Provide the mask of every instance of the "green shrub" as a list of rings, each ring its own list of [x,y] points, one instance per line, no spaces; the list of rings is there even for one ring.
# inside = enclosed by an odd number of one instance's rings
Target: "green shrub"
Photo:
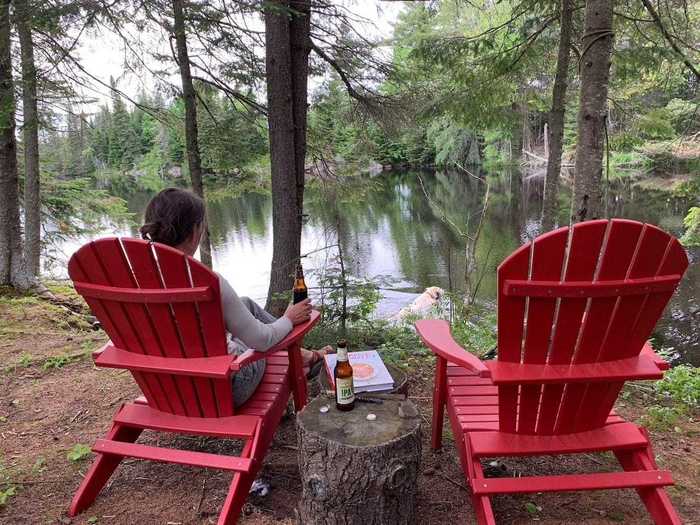
[[[680,241],[686,246],[700,246],[700,207],[691,207],[683,221],[685,228],[685,232]]]
[[[700,407],[700,369],[689,365],[679,365],[666,372],[663,380],[656,383],[655,388],[658,393],[664,396],[680,407],[686,409],[695,409]]]
[[[635,132],[619,132],[621,133],[616,133],[610,136],[610,149],[614,152],[630,151],[642,145],[645,141]]]
[[[687,100],[677,99],[672,99],[667,105],[665,109],[675,130],[679,134],[685,134],[694,132],[700,128],[700,113],[698,109],[698,103]]]
[[[72,449],[68,451],[67,456],[68,459],[73,462],[78,462],[83,460],[89,456],[91,452],[90,446],[84,444],[78,443]]]
[[[641,116],[636,123],[637,130],[640,136],[648,140],[665,140],[674,138],[676,134],[669,112],[664,108],[656,108]]]
[[[667,430],[674,427],[682,413],[675,407],[654,405],[649,407],[642,419],[643,425],[653,430]]]
[[[654,387],[657,397],[657,402],[646,408],[646,412],[642,419],[644,425],[657,430],[664,430],[674,427],[680,418],[689,416],[700,407],[700,369],[689,365],[679,365],[666,372],[664,379],[655,383]]]

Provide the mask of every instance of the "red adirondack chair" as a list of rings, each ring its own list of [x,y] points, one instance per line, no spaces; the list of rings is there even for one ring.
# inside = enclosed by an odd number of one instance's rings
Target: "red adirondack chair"
[[[654,353],[646,341],[688,265],[686,254],[677,240],[656,227],[629,220],[593,220],[547,233],[515,251],[498,267],[498,358],[483,362],[460,347],[451,337],[448,323],[438,320],[420,320],[415,325],[424,343],[437,355],[434,395],[432,447],[440,448],[445,404],[479,524],[495,524],[490,498],[491,494],[635,488],[657,524],[680,524],[679,518],[662,486],[673,484],[670,473],[657,468],[646,431],[616,415],[611,409],[626,380],[659,379],[668,365]],[[484,457],[571,454],[613,451],[624,472],[522,477],[485,478],[480,461]]]
[[[92,447],[97,456],[73,498],[69,513],[72,517],[90,506],[123,458],[130,457],[233,471],[233,479],[219,517],[219,525],[235,524],[292,392],[296,411],[307,403],[306,379],[303,372],[300,348],[303,337],[319,320],[319,312],[313,312],[310,321],[296,327],[285,339],[265,353],[249,351],[238,357],[228,355],[218,277],[199,262],[168,246],[134,239],[105,238],[86,244],[70,258],[68,269],[77,291],[83,297],[112,340],[93,355],[97,366],[129,370],[145,396],[122,406],[114,416],[111,430]],[[150,446],[135,443],[143,429],[245,440],[240,457]],[[262,358],[268,359],[265,374],[255,394],[242,407],[232,405],[231,376],[243,366]]]

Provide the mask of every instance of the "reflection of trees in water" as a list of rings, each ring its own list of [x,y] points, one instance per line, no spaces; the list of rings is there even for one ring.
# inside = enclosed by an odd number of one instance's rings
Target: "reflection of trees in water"
[[[655,342],[664,348],[670,349],[681,354],[683,362],[689,362],[696,366],[700,366],[700,264],[695,261],[688,269],[681,284],[668,305],[662,319],[657,326],[654,336]],[[692,260],[698,261],[700,253],[696,253]]]
[[[271,200],[269,195],[251,192],[239,197],[222,199],[208,203],[208,215],[211,240],[214,247],[222,244],[228,241],[232,235],[253,244],[257,241],[266,239],[268,232],[268,225],[271,215]]]
[[[465,241],[449,223],[453,223],[460,231],[475,227],[483,200],[484,184],[460,171],[388,173],[369,181],[362,179],[363,188],[343,185],[322,190],[314,186],[309,186],[305,200],[308,232],[328,232],[327,239],[336,242],[336,224],[340,223],[340,237],[350,274],[368,276],[370,266],[385,268],[396,278],[404,277],[421,288],[433,285],[460,290],[464,290]],[[542,179],[524,178],[516,169],[501,169],[479,175],[487,178],[490,185],[490,205],[475,253],[478,265],[485,265],[485,278],[479,291],[480,298],[492,299],[496,294],[496,268],[514,249],[537,233],[541,208]],[[210,230],[215,248],[227,242],[246,243],[255,246],[266,244],[270,237],[271,204],[269,195],[249,193],[242,196],[209,203]],[[682,219],[690,203],[655,191],[632,186],[628,183],[614,183],[608,193],[610,215],[651,222],[677,235],[681,232]],[[693,263],[660,324],[664,343],[693,353],[695,361],[700,358],[700,314],[696,314],[700,292],[700,267]],[[140,192],[128,195],[128,209],[137,216],[131,234],[137,236],[144,209],[153,194]],[[568,224],[570,189],[561,186],[559,224]],[[376,245],[395,258],[398,266],[374,264],[379,254],[371,253]],[[420,175],[430,200],[426,199],[419,180]]]
[[[481,210],[485,188],[482,182],[466,174],[455,172],[436,173],[408,173],[388,175],[384,177],[378,187],[367,193],[354,205],[336,196],[310,199],[306,209],[319,226],[328,225],[332,220],[339,205],[342,209],[338,215],[344,233],[341,238],[351,272],[363,275],[363,262],[372,261],[371,240],[387,243],[396,255],[401,274],[421,287],[436,285],[464,290],[465,240],[458,232],[476,228]],[[507,174],[497,176],[494,184],[495,192],[476,250],[476,260],[483,264],[489,254],[486,278],[482,286],[482,295],[495,295],[495,267],[517,244],[518,234],[514,234],[511,227],[509,199],[503,190],[507,188],[511,177]],[[426,198],[420,183],[419,175],[430,198]],[[515,206],[515,215],[521,223],[519,208]]]

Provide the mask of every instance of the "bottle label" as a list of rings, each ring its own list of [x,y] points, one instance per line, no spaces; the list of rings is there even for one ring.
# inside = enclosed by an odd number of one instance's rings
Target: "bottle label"
[[[343,405],[352,403],[354,401],[353,382],[352,376],[348,378],[336,378],[336,398],[338,403]]]
[[[346,347],[337,347],[337,361],[341,362],[344,361],[348,361],[348,352]]]

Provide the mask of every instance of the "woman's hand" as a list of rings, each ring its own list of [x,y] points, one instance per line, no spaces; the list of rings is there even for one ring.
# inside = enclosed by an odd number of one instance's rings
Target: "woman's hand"
[[[308,298],[296,304],[290,304],[284,314],[292,323],[294,325],[300,324],[309,320],[312,307],[310,299]]]

